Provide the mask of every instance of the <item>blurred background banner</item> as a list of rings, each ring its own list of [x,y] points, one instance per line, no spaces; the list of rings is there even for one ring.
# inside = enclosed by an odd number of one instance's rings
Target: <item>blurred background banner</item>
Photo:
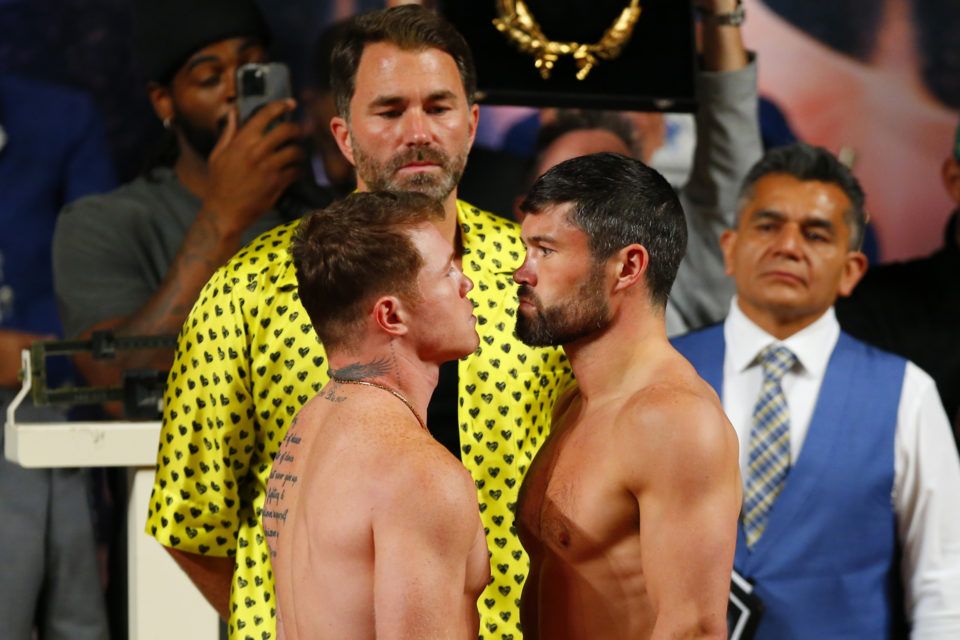
[[[854,170],[867,195],[866,205],[878,235],[882,261],[901,260],[930,253],[943,244],[944,229],[952,207],[941,182],[941,165],[950,153],[960,107],[960,2],[956,0],[833,0],[824,3],[807,0],[743,0],[748,14],[743,33],[747,46],[759,52],[759,92],[779,105],[799,139],[839,152],[845,146],[854,152]]]
[[[854,171],[863,184],[884,262],[927,254],[942,245],[944,226],[952,208],[940,180],[940,165],[949,154],[960,111],[960,2],[956,0],[744,0],[747,12],[744,34],[747,46],[758,53],[761,93],[780,109],[799,138],[837,152],[846,146],[855,154]],[[151,142],[161,134],[160,126],[151,109],[131,55],[132,7],[130,0],[0,0],[0,70],[73,87],[90,93],[103,115],[121,182],[136,176]],[[466,28],[480,71],[480,83],[498,103],[546,105],[546,97],[529,89],[553,83],[551,103],[558,105],[601,96],[598,102],[619,108],[656,108],[653,98],[675,96],[677,109],[692,105],[693,31],[689,0],[647,0],[628,45],[618,61],[603,61],[588,75],[589,91],[569,94],[574,65],[568,59],[559,64],[550,81],[542,81],[529,54],[520,53],[492,25],[497,0],[446,1],[440,8],[463,28],[464,19],[484,31],[480,41]],[[275,35],[274,55],[291,66],[295,91],[309,83],[313,42],[326,24],[358,11],[384,6],[376,0],[265,0],[259,3]],[[545,32],[555,39],[571,36],[564,29],[581,27],[598,38],[629,0],[530,0],[528,5]],[[521,109],[515,116],[498,119],[485,113],[484,143],[495,147],[514,120],[530,113]],[[517,74],[513,85],[494,87],[509,71]],[[494,66],[503,55],[512,61],[501,74]],[[653,90],[656,81],[674,82],[672,88]],[[572,20],[565,17],[568,10],[579,11]],[[639,63],[631,56],[643,49]]]

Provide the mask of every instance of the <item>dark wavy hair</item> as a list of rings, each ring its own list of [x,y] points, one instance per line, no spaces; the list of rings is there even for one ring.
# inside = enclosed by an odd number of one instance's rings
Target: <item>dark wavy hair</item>
[[[646,272],[646,281],[652,303],[664,308],[686,248],[687,228],[682,206],[672,187],[661,174],[639,161],[619,154],[606,152],[572,158],[553,167],[538,179],[521,205],[521,210],[532,216],[549,206],[572,203],[568,221],[586,234],[591,256],[596,263],[604,261],[622,248],[635,243],[647,248],[651,263]]]

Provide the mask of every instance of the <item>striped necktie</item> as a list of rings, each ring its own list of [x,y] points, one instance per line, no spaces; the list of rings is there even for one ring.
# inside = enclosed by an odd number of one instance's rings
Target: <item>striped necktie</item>
[[[789,410],[781,384],[784,374],[796,364],[798,358],[784,346],[770,345],[760,352],[759,359],[763,369],[763,383],[760,395],[753,412],[747,479],[743,511],[743,524],[748,547],[752,547],[764,532],[773,503],[783,487],[791,463],[789,421]]]

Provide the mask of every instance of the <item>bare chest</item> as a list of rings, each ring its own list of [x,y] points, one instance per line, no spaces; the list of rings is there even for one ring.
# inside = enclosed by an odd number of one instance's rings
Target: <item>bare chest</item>
[[[518,503],[518,531],[525,548],[548,549],[570,560],[587,560],[605,552],[626,538],[637,535],[639,525],[636,501],[621,480],[622,453],[612,435],[614,431],[601,422],[605,416],[586,417],[563,425],[551,435],[538,453],[524,481]]]

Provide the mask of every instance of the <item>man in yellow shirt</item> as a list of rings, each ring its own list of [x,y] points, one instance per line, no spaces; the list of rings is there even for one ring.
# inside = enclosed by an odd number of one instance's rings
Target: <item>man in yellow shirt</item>
[[[528,563],[513,527],[513,513],[522,476],[547,432],[554,400],[571,379],[571,371],[561,350],[525,347],[513,334],[517,292],[511,273],[521,265],[523,250],[516,225],[457,200],[455,189],[476,130],[475,77],[468,47],[456,31],[435,13],[410,5],[354,18],[333,55],[333,80],[340,114],[332,127],[345,156],[357,167],[359,189],[388,188],[418,190],[442,200],[446,218],[437,224],[442,236],[457,248],[457,261],[476,285],[468,295],[475,308],[480,348],[456,364],[456,419],[452,439],[477,488],[482,519],[491,553],[492,579],[479,600],[481,638],[519,638],[518,602]],[[328,380],[326,355],[296,294],[296,279],[288,250],[297,221],[263,234],[214,275],[185,323],[167,389],[157,476],[146,529],[171,552],[229,624],[230,638],[259,639],[275,635],[275,601],[272,573],[261,519],[271,462],[295,412]],[[429,418],[435,429],[444,426]]]

